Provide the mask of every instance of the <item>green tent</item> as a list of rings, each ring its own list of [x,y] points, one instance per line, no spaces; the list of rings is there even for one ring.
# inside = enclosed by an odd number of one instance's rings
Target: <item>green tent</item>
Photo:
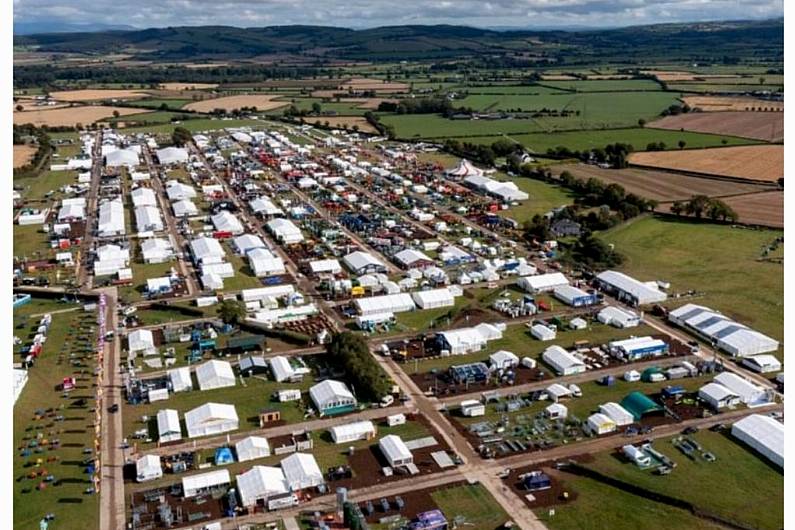
[[[650,413],[663,411],[663,408],[644,394],[638,391],[634,391],[626,396],[621,402],[620,405],[625,409],[631,413],[636,421],[640,421],[643,416]]]
[[[653,374],[661,374],[663,373],[661,369],[655,366],[654,367],[650,367],[644,370],[641,375],[641,381],[646,382],[651,382]]]

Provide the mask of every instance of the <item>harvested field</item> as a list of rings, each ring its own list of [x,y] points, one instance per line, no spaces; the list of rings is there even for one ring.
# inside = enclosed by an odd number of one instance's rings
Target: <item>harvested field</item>
[[[113,111],[118,111],[121,116],[136,114],[150,111],[150,109],[143,109],[105,106],[77,106],[52,110],[13,112],[13,118],[14,124],[22,124],[31,123],[37,126],[74,126],[78,124],[89,124],[113,116]]]
[[[322,116],[319,121],[322,123],[328,123],[330,127],[337,128],[349,128],[355,125],[358,126],[358,130],[361,132],[376,134],[378,132],[365,118],[357,116],[348,116],[328,117]],[[310,118],[309,123],[313,123]]]
[[[373,90],[377,92],[409,92],[409,84],[396,82],[387,82],[379,79],[361,78],[352,78],[342,84],[338,87],[343,90],[348,90],[349,88],[353,90]]]
[[[209,112],[219,108],[230,111],[244,107],[255,107],[260,111],[265,111],[274,109],[288,105],[287,101],[274,101],[280,95],[241,95],[237,96],[230,96],[204,100],[188,104],[184,108],[188,110],[192,110],[200,112]]]
[[[784,202],[784,191],[770,191],[770,192],[750,194],[727,198],[723,199],[725,203],[732,207],[739,216],[739,220],[744,223],[780,228],[784,228],[784,216],[783,212]]]
[[[728,135],[755,139],[773,142],[783,141],[784,131],[784,117],[783,112],[697,112],[664,117],[647,125],[647,127],[674,130],[683,130],[705,133]]]
[[[782,145],[762,145],[758,146],[744,146],[659,152],[644,152],[632,153],[629,158],[630,163],[635,165],[721,176],[768,182],[775,182],[784,175],[784,149]]]
[[[13,145],[13,167],[16,168],[26,165],[33,157],[37,150],[36,146],[26,144],[24,145]]]
[[[360,100],[360,104],[356,108],[365,109],[370,109],[374,110],[378,108],[381,103],[384,102],[396,103],[399,101],[394,99],[378,98],[370,98],[366,99]],[[341,101],[349,101],[343,98]],[[354,101],[352,98],[350,101]]]
[[[21,106],[23,111],[28,111],[49,110],[71,106],[69,102],[58,102],[53,105],[39,105],[40,102],[29,99],[21,98],[14,103],[14,111],[19,112],[18,107]]]
[[[663,71],[647,70],[640,73],[654,75],[659,81],[670,82],[693,81],[697,81],[715,78],[719,78],[723,77],[728,78],[736,77],[736,75],[730,74],[699,74],[691,72],[681,71]]]
[[[586,78],[588,80],[620,80],[631,79],[634,77],[630,75],[618,74],[594,74],[592,75],[587,75]]]
[[[564,74],[552,74],[548,75],[542,75],[541,78],[542,80],[559,81],[565,81],[576,80],[577,78],[573,76]]]
[[[755,192],[764,189],[760,185],[693,176],[664,171],[658,171],[633,168],[617,170],[582,164],[555,166],[551,169],[556,175],[565,170],[580,179],[596,178],[606,183],[616,183],[622,186],[628,193],[634,193],[642,197],[662,202],[685,199],[689,199],[693,194],[703,194],[712,197]]]
[[[211,83],[190,83],[172,82],[160,84],[160,87],[165,90],[181,91],[191,89],[199,90],[216,88],[219,84]]]
[[[82,90],[75,90],[51,92],[50,96],[54,99],[61,101],[75,102],[103,100],[108,99],[133,99],[147,97],[149,93],[139,90],[113,89],[84,89]]]
[[[705,112],[726,111],[752,111],[752,109],[760,109],[765,112],[770,111],[776,111],[783,112],[784,107],[784,103],[780,101],[770,101],[746,97],[699,96],[686,96],[682,98],[683,102],[692,108],[698,108]]]

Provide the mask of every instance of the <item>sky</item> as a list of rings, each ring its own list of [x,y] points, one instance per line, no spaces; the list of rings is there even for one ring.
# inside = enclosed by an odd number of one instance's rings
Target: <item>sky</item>
[[[226,25],[246,27],[293,24],[326,25],[357,28],[409,24],[456,24],[480,27],[610,27],[672,22],[776,18],[783,16],[784,0],[402,0],[398,2],[391,0],[138,0],[130,1],[108,0],[14,0],[14,23],[46,22],[85,23],[134,26],[139,28],[198,25]]]

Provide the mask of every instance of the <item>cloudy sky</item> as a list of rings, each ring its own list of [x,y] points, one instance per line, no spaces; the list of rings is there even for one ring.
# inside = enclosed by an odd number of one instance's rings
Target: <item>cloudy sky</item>
[[[142,28],[187,25],[230,25],[244,27],[289,24],[333,25],[357,28],[405,24],[461,24],[480,27],[530,27],[577,26],[610,27],[665,22],[673,22],[783,17],[783,0],[400,0],[138,0],[130,1],[108,0],[14,0],[14,22],[45,22],[120,24]]]

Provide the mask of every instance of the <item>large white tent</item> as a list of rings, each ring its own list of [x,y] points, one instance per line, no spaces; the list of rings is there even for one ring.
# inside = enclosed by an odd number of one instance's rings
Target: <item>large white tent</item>
[[[412,298],[418,307],[422,309],[432,309],[453,306],[455,302],[453,295],[447,287],[443,288],[422,291],[418,291],[411,294]]]
[[[189,438],[219,434],[238,429],[239,421],[234,405],[214,403],[207,403],[185,413],[185,420]]]
[[[222,232],[227,232],[234,235],[242,234],[244,230],[243,226],[235,215],[225,210],[223,210],[212,216],[211,217],[211,221],[216,230]]]
[[[542,359],[554,369],[558,375],[565,376],[585,372],[586,368],[585,363],[574,355],[556,344],[546,349],[542,355]]]
[[[596,276],[596,283],[602,289],[612,294],[619,300],[634,305],[643,305],[661,302],[667,299],[666,293],[660,290],[654,282],[645,283],[637,280],[623,273],[616,271],[604,271]]]
[[[304,453],[294,453],[281,461],[281,466],[290,489],[297,490],[318,486],[324,483],[323,475],[313,455]]]
[[[249,436],[240,441],[235,444],[235,450],[238,462],[243,462],[270,456],[271,452],[269,444],[266,438],[258,436]]]
[[[244,257],[251,250],[259,248],[267,248],[262,238],[257,235],[246,233],[233,238],[232,243],[237,253]]]
[[[724,372],[719,374],[714,378],[714,382],[723,385],[739,397],[744,404],[751,406],[767,402],[765,389],[752,383],[748,380],[732,372]]]
[[[169,378],[173,392],[179,392],[188,391],[193,389],[193,384],[189,367],[180,367],[168,370],[167,374]]]
[[[343,257],[343,264],[352,272],[356,274],[362,274],[376,272],[385,272],[387,269],[385,264],[370,253],[362,251],[355,251]]]
[[[287,493],[289,488],[284,472],[279,468],[268,466],[254,466],[248,471],[236,476],[237,487],[241,500],[241,504],[245,507],[250,507],[256,505],[258,501],[266,501],[270,497]]]
[[[196,196],[196,190],[191,186],[175,180],[171,180],[166,183],[166,193],[170,201],[178,201],[195,198]]]
[[[537,293],[551,291],[558,287],[570,284],[568,280],[563,273],[558,272],[550,273],[533,276],[527,276],[519,278],[517,285],[526,291],[532,293]]]
[[[278,382],[283,382],[292,378],[295,372],[286,357],[282,356],[276,356],[270,359],[270,366],[274,379]]]
[[[393,467],[407,465],[413,463],[413,456],[407,446],[399,436],[392,434],[383,437],[379,441],[379,447],[389,465]]]
[[[250,267],[256,277],[261,277],[285,273],[285,267],[284,262],[281,258],[265,248],[256,248],[247,252]]]
[[[136,482],[144,482],[161,478],[163,474],[159,456],[150,454],[151,455],[144,455],[136,461]]]
[[[302,242],[304,238],[299,228],[290,220],[282,218],[276,218],[278,219],[273,219],[266,224],[267,229],[272,233],[277,240],[283,244],[292,244]]]
[[[337,425],[330,428],[329,431],[334,442],[338,444],[343,443],[347,443],[360,440],[368,440],[375,436],[376,430],[375,426],[372,421],[366,420],[363,420],[341,425]]]
[[[154,339],[152,331],[147,329],[139,329],[131,332],[127,335],[128,343],[128,352],[132,355],[136,355],[140,353],[145,356],[154,355],[158,353],[158,351],[154,343]]]
[[[198,215],[198,208],[191,200],[187,199],[183,199],[175,202],[172,205],[173,212],[175,217],[187,217],[194,216]]]
[[[139,232],[152,231],[162,231],[164,228],[162,217],[158,208],[153,206],[137,206],[135,210],[136,227]]]
[[[204,264],[211,263],[222,263],[226,254],[220,243],[216,239],[205,237],[200,237],[190,241],[191,252],[196,263]]]
[[[784,424],[767,415],[753,414],[734,423],[731,430],[732,435],[748,445],[769,460],[780,467],[784,468],[784,451],[785,431]]]
[[[156,206],[157,202],[156,195],[153,189],[145,187],[139,187],[131,191],[131,198],[134,206]]]
[[[634,417],[632,414],[619,404],[614,402],[608,402],[599,406],[599,412],[607,416],[618,426],[624,426],[634,423]]]
[[[101,237],[109,237],[123,235],[126,233],[124,213],[124,207],[121,198],[117,197],[116,199],[104,202],[100,205],[98,213],[98,235]]]
[[[411,295],[407,293],[397,293],[399,294],[384,295],[372,297],[361,298],[357,298],[354,302],[358,313],[363,316],[388,312],[395,313],[410,311],[415,309],[415,302]]]
[[[179,163],[183,163],[188,161],[188,153],[186,149],[177,147],[167,147],[162,149],[158,149],[156,152],[157,157],[161,165],[169,165]]]
[[[225,361],[213,359],[199,365],[196,369],[196,376],[200,390],[209,390],[219,388],[234,386],[236,381],[234,373],[230,363]]]
[[[179,440],[182,438],[182,434],[178,412],[173,409],[161,409],[157,414],[158,439],[160,443],[165,443]]]
[[[132,149],[117,149],[105,155],[105,165],[108,167],[122,167],[120,166],[133,167],[139,164],[139,153]]]
[[[182,480],[183,496],[186,498],[191,498],[196,496],[227,485],[231,483],[231,478],[228,470],[224,469],[220,469],[200,474],[183,477]]]
[[[356,399],[345,384],[339,381],[328,379],[311,387],[309,391],[311,399],[320,413],[332,412],[336,409],[350,407],[355,407],[357,403]]]

